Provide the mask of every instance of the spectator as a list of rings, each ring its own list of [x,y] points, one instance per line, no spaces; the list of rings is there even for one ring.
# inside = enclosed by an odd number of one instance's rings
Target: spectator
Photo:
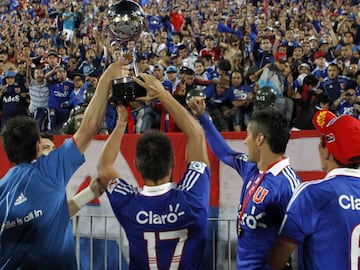
[[[213,60],[212,60],[211,56],[207,55],[203,57],[204,64],[205,70],[209,75],[209,80],[215,80],[213,79],[218,78],[219,74],[218,74],[216,65],[215,65]]]
[[[149,102],[145,102],[144,109],[144,113],[142,121],[142,124],[140,132],[142,133],[146,131],[148,129],[155,129],[153,128],[159,129],[160,127],[160,123],[161,113],[162,109],[161,106],[157,100],[154,100]],[[168,80],[164,80],[164,68],[160,65],[155,65],[153,74],[155,78],[159,80],[165,89],[171,93],[172,93],[171,84]]]
[[[56,78],[56,71],[57,67],[61,64],[61,61],[56,51],[49,51],[47,55],[46,63],[45,66],[44,71],[46,75],[45,78],[50,81],[55,80]]]
[[[213,60],[215,63],[216,64],[220,59],[220,53],[219,48],[214,46],[215,39],[213,35],[206,35],[204,39],[205,47],[200,50],[199,55],[200,57],[204,57],[206,55],[210,55]]]
[[[178,54],[179,52],[179,46],[181,45],[181,41],[180,34],[181,33],[175,32],[172,33],[172,39],[170,43],[169,41],[169,51],[171,54],[172,55]]]
[[[173,64],[176,68],[181,69],[179,68],[183,67],[182,59],[179,53],[177,53],[171,57],[171,58],[172,66]]]
[[[271,41],[269,37],[263,36],[257,36],[257,41],[254,45],[253,52],[254,59],[257,67],[260,69],[264,68],[267,64],[271,64],[274,63],[274,57],[272,53],[271,46]]]
[[[286,54],[283,52],[276,52],[274,58],[275,61],[274,64],[269,64],[263,69],[259,79],[259,87],[269,86],[270,87],[274,89],[279,97],[283,96],[285,77],[283,73],[285,68],[285,63],[288,63]]]
[[[179,46],[179,54],[181,57],[182,61],[182,65],[191,69],[194,70],[194,64],[196,60],[196,57],[193,55],[189,53],[188,48],[184,45],[183,44]]]
[[[178,77],[177,76],[178,71],[176,67],[174,66],[170,66],[166,68],[166,76],[167,80],[171,82],[172,88],[171,86],[172,92],[172,93],[174,92],[177,86],[180,81]]]
[[[56,69],[56,80],[50,83],[49,88],[49,104],[48,104],[50,111],[50,126],[51,130],[55,130],[55,128],[60,128],[67,119],[68,119],[69,115],[70,109],[62,106],[62,104],[70,99],[70,96],[74,88],[74,83],[67,78],[67,71],[65,66],[61,65]]]
[[[0,92],[1,124],[2,129],[10,119],[16,116],[21,115],[27,115],[28,101],[28,90],[16,83],[15,79],[16,75],[16,72],[12,70],[8,70],[5,74],[5,85],[1,88]]]
[[[231,66],[231,70],[234,71],[234,70],[244,68],[244,55],[242,51],[239,47],[240,45],[240,41],[236,36],[232,36],[230,39],[230,43],[222,42],[220,42],[219,46],[224,49],[223,57],[230,62]],[[238,58],[240,62],[235,61],[237,60]]]
[[[75,12],[72,11],[72,5],[70,4],[66,4],[65,9],[65,10],[62,14],[63,26],[63,30],[66,35],[66,41],[72,41],[74,34],[76,17],[77,17]]]
[[[85,111],[94,95],[96,87],[97,82],[93,81],[88,88],[84,89],[85,90],[80,93],[82,93],[82,97],[81,98],[82,102],[78,104],[78,105],[71,109],[69,116],[67,120],[63,125],[60,133],[67,134],[75,134],[75,132],[79,129],[84,118],[85,112]],[[97,134],[109,134],[106,124],[105,118],[104,120],[101,124],[98,131],[97,130]]]
[[[8,57],[8,53],[7,52],[3,50],[4,51],[0,51],[0,63],[1,65],[0,74],[2,74],[11,69],[14,70],[18,69],[17,68],[15,64],[9,61]]]
[[[88,48],[86,51],[86,58],[82,61],[81,62],[78,68],[78,72],[85,76],[89,75],[90,73],[95,72],[100,73],[102,69],[101,66],[101,60],[97,57],[94,49],[92,48]]]
[[[339,98],[334,101],[332,105],[332,109],[336,112],[337,117],[338,116],[346,114],[355,117],[356,119],[360,119],[359,114],[360,116],[360,106],[359,101],[356,95],[356,92],[353,86],[349,86],[345,91],[340,94]]]
[[[180,82],[177,86],[176,90],[174,91],[174,95],[177,100],[184,106],[187,107],[185,99],[189,91],[197,87],[198,85],[196,80],[195,79],[195,73],[193,69],[185,68],[184,68],[179,72],[184,74],[183,77]]]
[[[328,100],[332,103],[337,99],[339,98],[340,94],[344,91],[347,86],[349,86],[352,81],[348,78],[339,74],[339,67],[334,63],[330,63],[327,69],[327,73],[328,77],[321,83],[319,88],[323,91],[323,95],[325,95],[330,99]]]
[[[327,76],[327,71],[328,63],[326,62],[325,53],[322,51],[318,51],[314,53],[314,62],[316,66],[313,70],[312,73],[313,74],[321,81],[323,81],[328,75]]]
[[[38,66],[34,68],[34,77],[32,77],[32,71],[31,66],[32,65],[28,64],[26,73],[27,77],[27,81],[29,85],[29,93],[30,101],[29,110],[30,116],[34,118],[37,122],[39,126],[41,132],[50,132],[51,128],[50,127],[50,112],[48,107],[49,97],[49,88],[45,79],[44,75],[44,70],[42,67]]]
[[[70,99],[66,101],[61,104],[61,107],[66,108],[73,108],[84,103],[84,91],[87,89],[90,84],[89,82],[84,82],[84,78],[82,74],[75,74],[75,75],[73,79],[74,88],[70,95]]]
[[[219,131],[229,131],[229,123],[232,116],[233,111],[234,110],[230,109],[236,105],[236,98],[233,92],[230,88],[230,80],[225,77],[218,80],[218,81],[207,86],[203,91],[206,97],[207,110],[214,124]]]
[[[299,67],[303,62],[303,55],[304,57],[303,49],[300,44],[296,46],[294,46],[292,53],[292,55],[290,59],[292,66],[294,69],[298,69]]]
[[[19,62],[17,66],[17,72],[15,78],[16,83],[22,87],[22,88],[26,88],[28,92],[28,87],[26,75],[27,63],[27,61],[22,61],[24,62]]]
[[[211,76],[210,75],[205,69],[204,63],[202,59],[200,58],[196,60],[194,64],[195,72],[195,77],[200,80],[207,80],[205,81],[211,80]]]
[[[312,119],[313,117],[317,111],[322,109],[329,110],[330,108],[330,103],[327,97],[321,94],[313,94],[312,98],[306,101],[302,99],[296,104],[296,108],[297,110],[293,120],[292,127],[293,125],[292,130],[311,130],[315,129],[314,124],[313,126]]]
[[[237,100],[233,103],[234,112],[232,115],[232,125],[234,131],[246,131],[245,119],[248,115],[251,110],[251,108],[253,97],[253,89],[249,85],[245,84],[244,76],[242,72],[238,70],[234,70],[231,74],[231,84],[230,89],[233,93]]]

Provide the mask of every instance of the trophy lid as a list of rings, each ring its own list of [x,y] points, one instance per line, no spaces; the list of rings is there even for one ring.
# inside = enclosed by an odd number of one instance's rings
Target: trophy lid
[[[127,41],[132,40],[137,41],[144,29],[146,23],[145,14],[141,6],[137,3],[133,1],[127,0],[123,0],[110,6],[107,14],[108,22],[108,28],[110,32],[114,35],[117,40],[123,41]]]

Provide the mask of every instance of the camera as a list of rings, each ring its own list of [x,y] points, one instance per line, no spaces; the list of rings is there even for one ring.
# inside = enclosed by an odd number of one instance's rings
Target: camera
[[[147,95],[147,93],[146,89],[141,86],[129,77],[124,77],[126,78],[121,78],[113,80],[113,85],[112,90],[113,92],[111,98],[110,96],[110,101],[114,102],[119,101],[123,102],[127,102],[136,100],[136,98],[143,97]]]

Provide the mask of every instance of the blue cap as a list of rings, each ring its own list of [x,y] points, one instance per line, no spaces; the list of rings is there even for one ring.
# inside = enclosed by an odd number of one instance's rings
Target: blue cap
[[[17,73],[16,72],[12,70],[9,70],[5,72],[5,78],[14,77],[15,77]]]
[[[166,69],[166,73],[177,73],[177,68],[174,66],[168,66]]]

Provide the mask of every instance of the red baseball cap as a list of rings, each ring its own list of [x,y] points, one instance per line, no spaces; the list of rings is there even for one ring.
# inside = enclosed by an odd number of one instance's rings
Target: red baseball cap
[[[312,121],[314,126],[320,133],[324,135],[325,144],[330,153],[334,156],[334,158],[340,162],[345,165],[360,163],[360,121],[353,117],[349,115],[342,115],[338,117],[330,111],[326,110],[319,110],[314,114]]]
[[[322,51],[316,51],[314,54],[314,60],[315,60],[321,57],[326,57],[326,54]]]
[[[282,62],[287,60],[287,56],[285,52],[279,51],[277,51],[274,56],[274,60],[277,61],[278,61]]]

